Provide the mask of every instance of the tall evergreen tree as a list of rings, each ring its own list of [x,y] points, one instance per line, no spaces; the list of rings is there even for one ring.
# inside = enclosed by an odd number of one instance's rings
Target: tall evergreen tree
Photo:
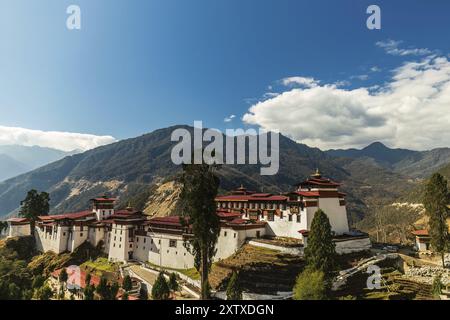
[[[176,274],[173,271],[170,275],[169,279],[169,283],[168,284],[171,291],[175,292],[179,290],[179,285],[178,283]]]
[[[322,271],[326,280],[329,281],[332,279],[335,268],[335,259],[336,255],[335,246],[333,239],[330,222],[326,214],[320,209],[315,214],[311,224],[311,226],[305,250],[305,258],[308,266],[311,270]]]
[[[109,298],[110,292],[107,280],[106,278],[102,276],[98,285],[96,288],[96,291],[99,296],[100,296],[101,300],[108,300]]]
[[[216,245],[220,230],[220,223],[219,218],[216,213],[216,207],[215,198],[217,194],[220,181],[215,174],[216,166],[204,164],[189,164],[183,166],[181,201],[183,218],[182,222],[191,229],[193,236],[186,244],[186,248],[195,256],[195,266],[201,275],[201,299],[209,299],[209,288],[208,277],[213,258],[216,252]]]
[[[169,298],[170,294],[170,290],[167,282],[162,272],[160,272],[152,288],[152,296],[153,300],[166,300]]]
[[[431,246],[433,250],[441,255],[442,264],[445,268],[444,256],[449,247],[449,234],[446,220],[449,216],[449,210],[447,206],[450,200],[447,182],[441,174],[435,172],[432,176],[426,186],[423,202],[426,212],[429,217],[429,232],[431,239]]]
[[[28,192],[26,197],[21,203],[21,207],[19,213],[20,216],[29,219],[30,223],[31,235],[34,235],[35,227],[35,223],[38,216],[48,215],[50,207],[49,203],[50,201],[50,197],[48,193],[44,192],[40,193],[34,189],[33,189]]]
[[[227,300],[242,300],[242,291],[239,280],[239,276],[237,272],[233,272],[233,273],[228,283],[226,292],[227,296]]]
[[[132,281],[130,276],[128,275],[127,274],[124,278],[123,284],[122,287],[126,292],[129,292],[132,288]]]

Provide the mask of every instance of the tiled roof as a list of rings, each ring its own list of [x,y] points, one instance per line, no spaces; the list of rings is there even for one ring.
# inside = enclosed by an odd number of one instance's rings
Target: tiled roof
[[[71,213],[61,214],[57,215],[39,216],[39,220],[43,221],[58,220],[62,220],[67,219],[74,220],[96,215],[90,210],[86,210],[81,212]]]
[[[418,230],[412,231],[412,234],[418,236],[429,236],[428,230],[424,229],[422,230]]]
[[[17,223],[22,223],[29,222],[29,219],[25,218],[11,218],[6,221],[10,222]]]

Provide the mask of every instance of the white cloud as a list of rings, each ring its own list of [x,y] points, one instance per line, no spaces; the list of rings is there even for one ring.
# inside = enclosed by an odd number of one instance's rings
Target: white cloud
[[[302,77],[297,76],[293,77],[288,77],[281,80],[282,84],[285,86],[291,86],[298,85],[311,88],[311,87],[315,87],[319,85],[319,81],[309,77]]]
[[[450,63],[447,57],[430,56],[415,62],[407,62],[392,72],[392,77],[387,83],[377,87],[348,89],[340,88],[335,85],[321,85],[305,88],[291,88],[273,98],[253,104],[243,118],[244,123],[258,125],[267,130],[278,130],[298,141],[324,149],[335,148],[361,147],[375,141],[381,141],[395,147],[403,147],[421,150],[437,147],[450,146]]]
[[[0,126],[0,145],[8,145],[37,146],[52,148],[67,151],[71,151],[77,149],[85,151],[99,146],[112,143],[117,140],[111,136],[100,136],[88,134],[64,132],[34,130],[17,127]]]
[[[349,78],[353,79],[357,79],[363,81],[365,81],[369,79],[369,76],[367,74],[364,74],[360,75],[352,76]]]
[[[377,66],[374,66],[370,68],[370,71],[373,72],[381,72],[382,70],[381,68]]]
[[[401,56],[412,55],[421,56],[428,55],[432,53],[432,51],[426,48],[407,48],[407,49],[398,47],[404,42],[402,41],[388,40],[386,41],[382,41],[376,42],[376,46],[377,46],[384,49],[386,53],[390,54],[391,55]]]
[[[231,122],[236,116],[233,114],[228,117],[225,117],[224,120],[224,122]]]

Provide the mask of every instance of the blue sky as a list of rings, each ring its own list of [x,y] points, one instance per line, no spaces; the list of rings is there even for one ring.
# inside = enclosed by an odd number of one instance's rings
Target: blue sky
[[[313,97],[308,98],[310,87],[305,87],[294,81],[284,85],[282,80],[291,77],[313,78],[317,85],[314,90],[325,89],[326,85],[339,84],[330,94],[353,95],[358,89],[389,85],[403,64],[422,61],[430,56],[447,59],[450,48],[448,33],[450,5],[449,1],[374,1],[216,0],[166,0],[162,1],[138,0],[43,0],[39,1],[1,0],[0,8],[0,127],[106,135],[121,139],[135,136],[174,124],[193,124],[193,120],[203,120],[205,126],[221,129],[252,126],[280,130],[296,140],[323,148],[361,146],[371,141],[380,140],[392,146],[426,149],[445,145],[447,140],[432,142],[432,136],[409,141],[405,137],[410,134],[403,129],[415,124],[410,122],[398,127],[383,125],[387,111],[381,114],[375,105],[408,99],[404,94],[397,93],[366,104],[367,97],[344,99],[343,104],[358,104],[355,108],[336,109],[340,117],[345,117],[347,112],[360,114],[364,108],[370,109],[367,117],[356,116],[356,122],[341,122],[335,127],[327,121],[326,137],[311,134],[316,129],[298,126],[316,114],[302,108],[284,131],[285,120],[275,112],[285,112],[293,109],[282,109],[292,101],[276,100],[275,94],[300,94],[291,103],[309,103],[317,109],[330,108],[329,103]],[[66,9],[70,4],[79,4],[82,14],[82,30],[70,31],[65,27]],[[379,4],[382,14],[382,30],[366,29],[366,8],[371,4]],[[437,104],[445,105],[448,90],[440,88],[441,96]],[[11,138],[11,130],[3,137],[0,129],[0,144]],[[440,70],[447,77],[447,65],[440,61]],[[410,111],[395,118],[397,122],[409,116]],[[253,112],[248,110],[259,102],[263,104]],[[229,115],[236,115],[230,122],[223,122]],[[429,96],[420,96],[419,100],[428,102]],[[438,126],[429,130],[438,132],[443,129]],[[359,131],[349,130],[354,126],[361,126]],[[394,84],[384,90],[396,90]],[[241,120],[248,113],[246,122]],[[316,128],[322,123],[315,121]]]

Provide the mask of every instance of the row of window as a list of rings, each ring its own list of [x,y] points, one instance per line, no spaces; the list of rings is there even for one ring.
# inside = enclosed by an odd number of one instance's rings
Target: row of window
[[[222,203],[218,203],[218,207],[220,208],[224,208],[245,209],[270,209],[274,210],[277,209],[286,210],[287,205],[283,203],[267,203],[261,202],[263,203],[243,202],[220,202]]]
[[[246,212],[244,215],[244,217],[256,220],[260,219],[259,218],[260,214],[256,213],[250,213]],[[273,212],[269,212],[268,211],[266,220],[269,221],[273,221],[275,220],[274,216],[275,216]],[[301,222],[301,215],[299,214],[296,215],[296,222],[299,223]],[[293,214],[288,214],[288,221],[292,222],[293,220]],[[284,217],[283,213],[281,211],[280,215],[280,219],[283,219]],[[261,218],[263,219],[264,217],[261,213]]]

